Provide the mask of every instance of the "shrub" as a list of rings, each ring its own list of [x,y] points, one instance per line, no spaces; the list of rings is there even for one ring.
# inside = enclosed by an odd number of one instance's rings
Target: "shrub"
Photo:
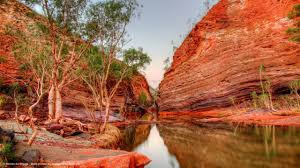
[[[91,137],[96,140],[97,147],[108,149],[116,148],[120,142],[121,140],[121,133],[119,129],[115,126],[111,124],[107,124],[106,127],[105,131],[101,134],[95,134]]]
[[[1,96],[0,94],[0,109],[2,109],[5,105],[7,102],[6,97],[5,96]]]
[[[37,21],[36,26],[38,29],[38,30],[47,35],[51,33],[50,32],[49,28],[45,25],[42,23],[38,22]]]
[[[300,28],[288,28],[286,31],[287,34],[295,34],[300,32]]]
[[[256,92],[254,91],[253,93],[252,91],[250,95],[252,100],[253,106],[255,108],[259,107],[258,106],[258,96]]]
[[[288,17],[289,19],[293,19],[300,16],[300,4],[298,4],[294,6],[293,10],[288,13]]]
[[[30,18],[36,18],[34,17],[38,14],[36,12],[32,11],[28,12],[27,11],[26,16]]]
[[[20,71],[25,71],[29,70],[30,66],[31,65],[26,64],[22,63],[24,64],[19,65],[19,67],[18,67]]]
[[[258,97],[260,104],[261,107],[269,108],[269,95],[265,93],[261,94],[258,96]]]
[[[1,148],[0,155],[2,163],[3,165],[3,163],[12,162],[14,161],[16,157],[15,156],[14,149],[14,145],[11,143],[3,143],[5,144],[1,144]]]
[[[6,95],[11,96],[12,96],[15,89],[17,89],[19,91],[24,92],[24,88],[20,87],[21,86],[17,83],[14,83],[10,85],[0,85],[0,92]]]
[[[300,80],[295,80],[289,83],[289,87],[291,91],[291,93],[299,94],[298,93],[299,88],[300,90]]]
[[[300,12],[300,4],[298,4],[294,6],[294,10],[298,12]]]
[[[300,34],[295,36],[294,36],[289,39],[291,41],[296,42],[300,42]]]
[[[300,42],[300,20],[298,20],[297,22],[296,20],[295,26],[297,27],[291,28],[290,28],[286,30],[287,34],[292,35],[294,35],[288,39],[291,41],[296,42]],[[293,10],[288,13],[288,18],[290,19],[294,19],[298,17],[300,17],[300,4],[298,4],[294,6]]]
[[[142,91],[139,96],[138,99],[139,106],[140,105],[145,106],[147,103],[148,97],[147,99],[147,94],[143,91]]]
[[[289,83],[289,87],[291,91],[291,94],[296,94],[297,98],[296,97],[297,103],[298,108],[300,108],[299,100],[299,96],[298,91],[300,88],[300,80],[295,80]]]
[[[4,56],[0,55],[0,64],[8,62],[7,61],[7,60]]]

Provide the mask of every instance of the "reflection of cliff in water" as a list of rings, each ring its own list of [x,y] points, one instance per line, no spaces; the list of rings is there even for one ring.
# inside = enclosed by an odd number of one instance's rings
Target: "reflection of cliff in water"
[[[151,127],[151,125],[146,125],[148,124],[143,125],[139,125],[133,124],[135,125],[131,125],[126,128],[123,133],[123,143],[121,148],[124,150],[129,151],[131,151],[136,147],[143,143],[148,137],[150,133]]]
[[[274,168],[289,167],[300,167],[300,141],[299,130],[294,131],[292,127],[282,131],[266,127],[267,128],[252,128],[241,131],[244,133],[237,133],[240,131],[214,129],[198,127],[193,125],[185,126],[172,126],[158,125],[158,127],[160,134],[163,138],[166,146],[171,154],[175,155],[179,163],[182,168],[220,167],[270,167]]]

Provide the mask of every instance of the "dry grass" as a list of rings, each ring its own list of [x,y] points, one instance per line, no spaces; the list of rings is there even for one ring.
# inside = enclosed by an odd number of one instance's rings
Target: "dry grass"
[[[121,139],[121,134],[119,129],[113,125],[111,124],[107,124],[106,128],[104,133],[100,134],[97,134],[93,135],[93,139],[95,140],[98,147],[103,148],[107,148],[114,149],[119,146],[118,145]]]

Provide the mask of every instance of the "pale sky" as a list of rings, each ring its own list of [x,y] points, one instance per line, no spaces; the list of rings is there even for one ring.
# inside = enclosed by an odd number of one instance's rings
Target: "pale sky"
[[[182,42],[186,34],[187,34],[193,29],[193,23],[197,22],[207,13],[207,4],[210,6],[214,5],[218,0],[139,0],[137,1],[144,6],[140,9],[141,13],[140,17],[135,19],[128,27],[128,32],[132,40],[128,45],[128,47],[142,47],[152,59],[151,65],[149,65],[145,71],[145,75],[149,83],[153,87],[157,87],[160,81],[162,80],[164,72],[163,67],[163,61],[168,57],[173,57],[173,49],[172,40],[178,47]]]
[[[173,54],[173,46],[180,46],[186,35],[192,30],[194,23],[198,22],[208,11],[208,6],[213,6],[219,0],[137,0],[143,7],[139,9],[140,17],[134,19],[128,27],[128,31],[131,42],[126,46],[127,48],[134,47],[136,48],[141,47],[148,53],[152,60],[151,64],[146,69],[143,73],[152,87],[156,88],[163,77],[164,72],[163,67],[164,67],[163,62],[168,57],[172,58]],[[38,6],[34,8],[39,12],[42,12]]]

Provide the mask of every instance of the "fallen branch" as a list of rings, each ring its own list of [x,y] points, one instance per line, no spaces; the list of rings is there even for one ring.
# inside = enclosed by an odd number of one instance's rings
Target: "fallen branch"
[[[36,137],[38,132],[37,128],[34,128],[33,131],[33,133],[28,142],[28,145],[31,146],[34,141]]]

